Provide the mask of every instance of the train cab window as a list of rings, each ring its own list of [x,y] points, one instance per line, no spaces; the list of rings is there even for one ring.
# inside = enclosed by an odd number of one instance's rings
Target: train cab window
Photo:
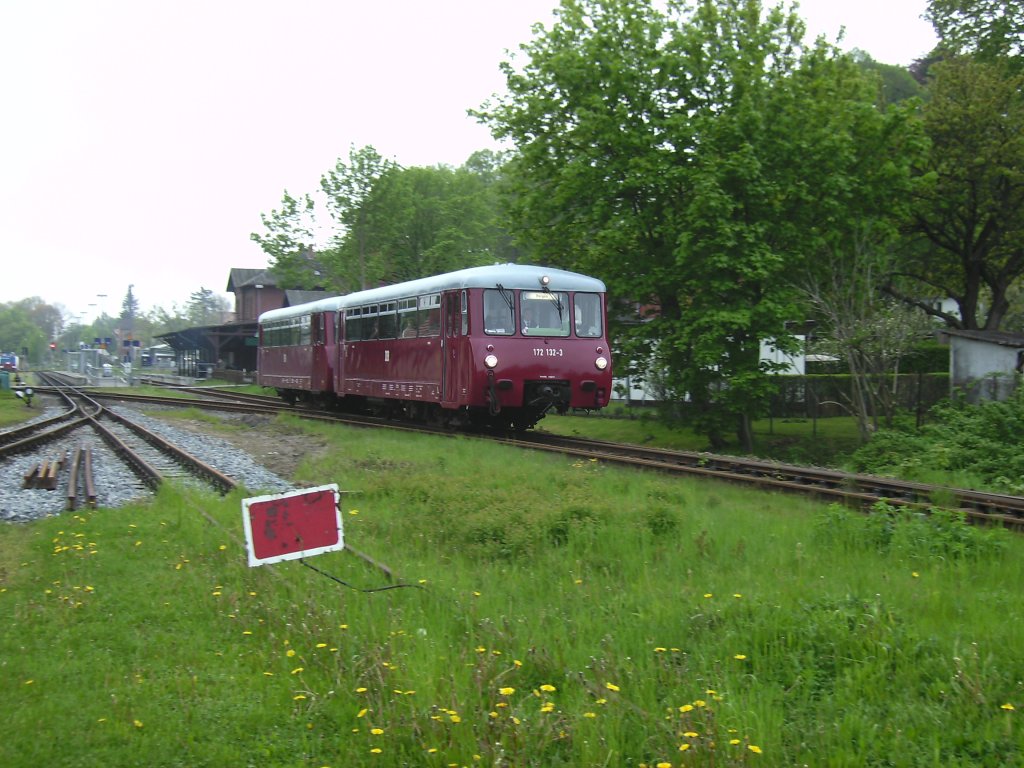
[[[578,337],[587,338],[600,338],[603,334],[603,326],[601,312],[601,298],[599,294],[585,293],[576,293],[574,297],[574,310],[575,332]]]
[[[522,332],[524,336],[547,336],[564,337],[570,334],[570,309],[568,293],[547,291],[524,291],[519,295],[522,315]]]
[[[491,335],[511,335],[515,333],[516,324],[515,320],[514,297],[513,292],[503,289],[486,289],[483,294],[484,326],[485,333]]]

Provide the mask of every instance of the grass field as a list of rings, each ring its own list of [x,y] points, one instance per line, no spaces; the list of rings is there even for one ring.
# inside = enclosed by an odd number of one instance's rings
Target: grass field
[[[0,527],[0,723],[0,766],[724,766],[1007,765],[1024,763],[1024,734],[1016,722],[1024,705],[1023,544],[1015,535],[966,527],[948,516],[863,515],[788,497],[538,455],[463,437],[441,438],[311,425],[281,417],[281,429],[302,430],[328,449],[309,454],[296,480],[311,486],[334,482],[348,492],[341,505],[348,544],[393,568],[406,587],[371,593],[345,587],[295,562],[248,569],[242,538],[240,495],[224,498],[165,488],[154,502]],[[381,571],[350,552],[322,555],[309,563],[360,589],[390,585]]]

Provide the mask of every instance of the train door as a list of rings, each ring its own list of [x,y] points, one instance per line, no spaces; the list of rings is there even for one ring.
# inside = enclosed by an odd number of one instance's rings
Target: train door
[[[459,378],[459,360],[460,340],[465,333],[463,320],[466,302],[466,291],[447,292],[442,295],[442,315],[443,319],[442,340],[442,405],[449,407],[455,407],[459,398],[458,386]]]

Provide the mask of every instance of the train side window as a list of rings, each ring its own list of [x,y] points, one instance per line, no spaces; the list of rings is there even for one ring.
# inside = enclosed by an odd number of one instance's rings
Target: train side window
[[[603,336],[603,326],[601,312],[601,298],[599,294],[587,293],[576,293],[574,297],[574,310],[575,332],[578,337],[589,338],[597,338]]]
[[[354,307],[346,310],[345,315],[345,333],[346,341],[356,341],[361,340],[362,319],[361,314],[363,309],[359,307]]]
[[[486,289],[484,293],[483,309],[484,313],[484,330],[486,334],[495,335],[514,335],[516,326],[513,295],[511,291],[499,289]]]
[[[416,338],[417,334],[417,302],[415,298],[399,299],[398,306],[398,325],[400,329],[399,338]]]
[[[468,298],[466,290],[461,290],[461,335],[465,336],[469,333],[468,312]]]
[[[418,336],[440,336],[441,319],[440,294],[429,294],[424,296],[419,297],[419,317]]]
[[[298,342],[301,345],[309,345],[311,342],[311,329],[313,317],[309,315],[305,315],[299,320],[298,335],[299,335]]]
[[[397,337],[397,327],[396,302],[390,302],[379,306],[379,315],[378,320],[379,338],[384,339],[392,339]]]

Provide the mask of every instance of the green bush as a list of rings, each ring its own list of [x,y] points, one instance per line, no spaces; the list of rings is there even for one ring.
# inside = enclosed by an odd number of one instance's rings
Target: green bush
[[[1002,492],[1024,494],[1024,392],[1019,387],[1014,397],[1004,402],[985,401],[977,405],[956,402],[940,404],[931,410],[926,424],[918,431],[909,426],[881,431],[851,457],[852,465],[855,470],[883,474],[894,474],[913,479],[930,480],[937,473],[962,479],[969,484]]]

